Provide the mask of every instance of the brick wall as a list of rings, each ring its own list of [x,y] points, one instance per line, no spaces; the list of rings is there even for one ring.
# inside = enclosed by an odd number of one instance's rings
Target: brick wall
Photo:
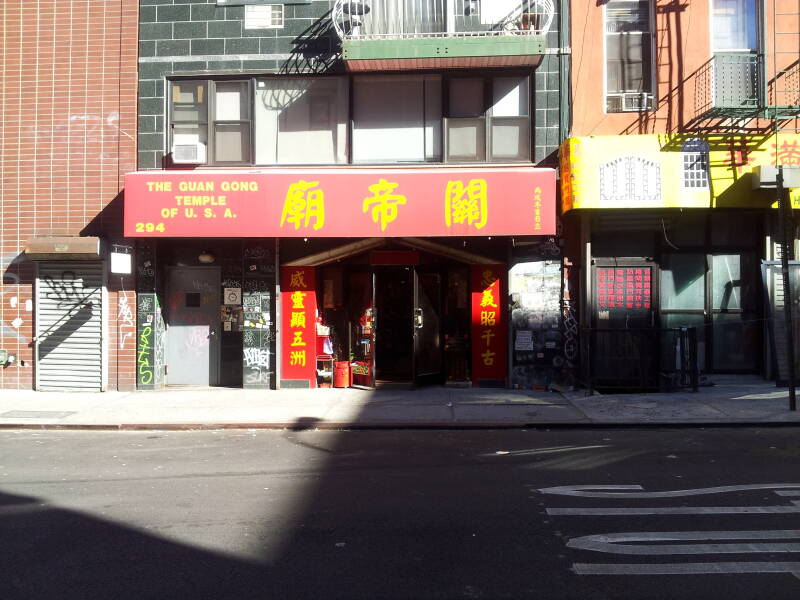
[[[0,388],[31,388],[33,383],[33,292],[34,266],[20,255],[32,237],[55,235],[99,235],[111,241],[121,241],[122,174],[135,169],[136,57],[138,0],[6,0],[0,3],[0,230],[0,270],[3,276],[0,299],[0,347],[16,354],[22,362],[0,370]],[[135,344],[119,336],[118,289],[133,290],[131,281],[112,276],[109,281],[109,389],[133,389]],[[135,306],[134,292],[126,291],[131,306]]]

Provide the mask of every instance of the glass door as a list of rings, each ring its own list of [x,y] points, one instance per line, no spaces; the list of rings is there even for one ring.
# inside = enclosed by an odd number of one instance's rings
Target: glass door
[[[442,355],[441,333],[442,277],[439,272],[426,272],[415,268],[414,275],[414,311],[413,315],[414,333],[414,359],[413,364],[415,385],[433,384],[441,383],[443,362]]]
[[[709,258],[711,273],[710,281],[711,329],[713,339],[711,361],[714,372],[756,372],[760,368],[762,323],[759,318],[758,271],[758,262],[754,252],[725,251],[712,253]]]
[[[698,369],[705,372],[707,363],[707,325],[706,288],[707,261],[705,252],[695,252],[691,253],[663,253],[661,260],[660,303],[661,325],[665,328],[696,327],[698,346]],[[664,355],[664,365],[679,359]],[[674,353],[672,346],[663,350]]]
[[[351,272],[348,275],[349,335],[349,354],[352,383],[353,387],[361,387],[371,389],[375,387],[375,341],[376,321],[375,298],[375,274],[372,270]]]

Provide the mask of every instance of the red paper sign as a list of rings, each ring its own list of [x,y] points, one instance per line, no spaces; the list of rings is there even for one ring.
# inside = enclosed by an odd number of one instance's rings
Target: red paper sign
[[[615,309],[650,309],[652,296],[651,279],[651,267],[616,267],[612,268],[596,268],[596,287],[597,307],[602,310]]]
[[[127,237],[398,237],[521,235],[553,235],[555,231],[555,170],[529,167],[466,169],[348,169],[236,171],[154,171],[130,173],[125,176],[124,231]]]
[[[507,324],[505,320],[506,289],[505,280],[507,269],[505,265],[473,265],[471,270],[472,310],[472,379],[474,384],[478,384],[480,380],[505,380],[507,375],[507,341],[506,334]]]
[[[316,387],[316,284],[314,267],[281,267],[281,305],[282,313],[281,333],[282,358],[280,379],[285,380],[309,380],[309,387]]]

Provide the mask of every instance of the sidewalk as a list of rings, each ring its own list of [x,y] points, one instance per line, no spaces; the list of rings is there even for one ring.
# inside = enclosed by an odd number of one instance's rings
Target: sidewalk
[[[412,391],[336,389],[262,391],[233,389],[185,389],[149,392],[61,393],[3,390],[0,394],[0,428],[197,429],[237,428],[484,428],[550,426],[686,424],[700,425],[800,423],[800,412],[788,411],[788,390],[756,377],[715,377],[713,386],[701,388],[698,392],[585,396],[585,390],[565,393],[483,389],[423,388]]]

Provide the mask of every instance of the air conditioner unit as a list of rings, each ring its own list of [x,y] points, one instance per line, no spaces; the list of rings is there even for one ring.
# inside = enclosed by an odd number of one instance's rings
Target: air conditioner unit
[[[607,94],[607,112],[640,112],[654,109],[654,99],[652,94],[636,92],[631,93],[611,94]]]
[[[174,144],[172,148],[172,162],[176,164],[202,164],[206,162],[206,145],[198,142],[186,144]]]

